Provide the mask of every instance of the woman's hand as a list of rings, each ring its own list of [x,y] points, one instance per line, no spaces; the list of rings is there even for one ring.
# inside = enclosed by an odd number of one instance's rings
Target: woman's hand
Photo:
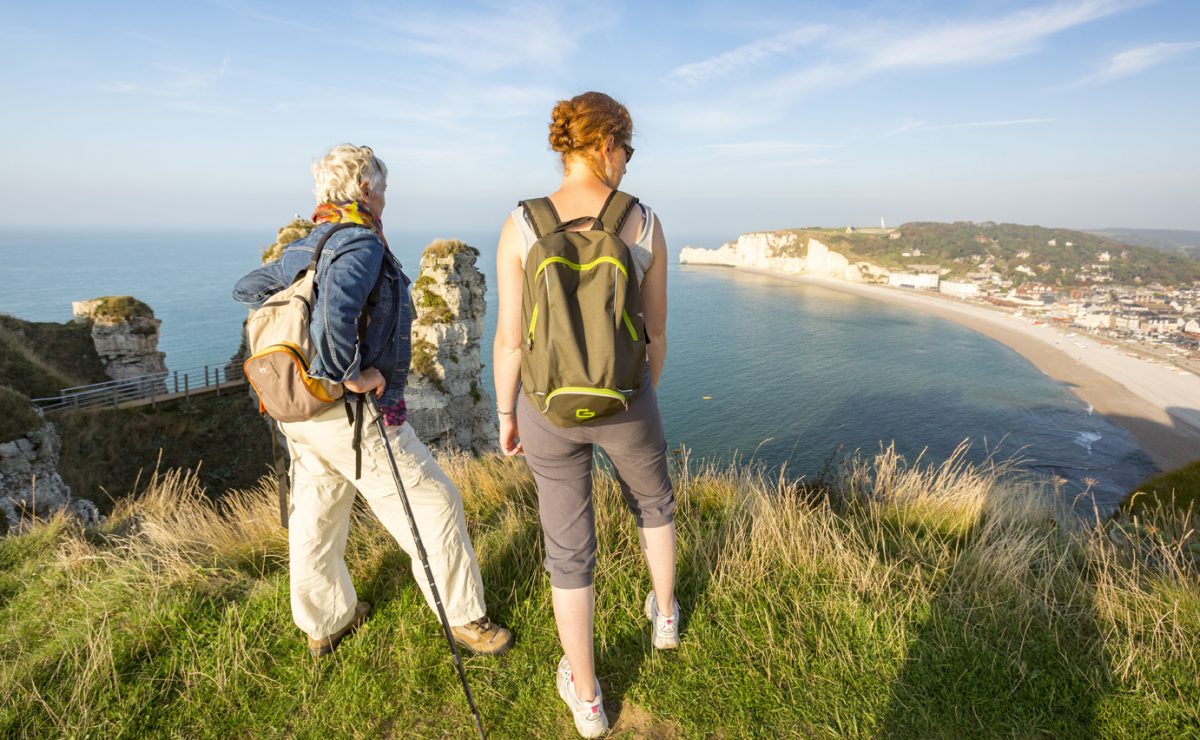
[[[515,413],[500,414],[499,433],[499,440],[500,448],[506,456],[524,455],[524,448],[520,441],[518,425]]]
[[[359,380],[348,380],[344,382],[345,387],[352,392],[362,394],[367,394],[373,392],[376,398],[380,397],[383,393],[386,385],[386,382],[379,370],[375,368],[367,368],[362,370]]]

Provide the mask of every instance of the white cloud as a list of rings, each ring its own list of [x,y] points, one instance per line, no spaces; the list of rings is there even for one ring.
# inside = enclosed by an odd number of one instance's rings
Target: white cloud
[[[897,127],[885,134],[884,137],[888,138],[906,133],[924,127],[927,122],[913,119],[908,119]]]
[[[854,59],[837,63],[825,62],[782,77],[763,85],[758,92],[761,97],[794,96],[806,94],[815,90],[848,85],[868,77],[894,70],[999,62],[1034,52],[1051,36],[1090,22],[1145,4],[1146,0],[1071,0],[1014,12],[1002,17],[948,22],[912,32],[890,27],[885,30],[863,32],[836,46],[857,55]]]
[[[897,68],[987,63],[1014,58],[1037,50],[1043,41],[1051,36],[1095,20],[1144,4],[1145,0],[1073,0],[1015,12],[1001,18],[954,22],[879,43],[877,39],[870,43],[863,67],[865,71],[874,72]]]
[[[822,25],[809,25],[750,43],[698,62],[693,62],[676,67],[665,76],[665,80],[694,86],[715,77],[721,77],[754,65],[772,56],[789,53],[796,48],[820,37],[829,31],[829,27]]]
[[[120,94],[170,98],[181,98],[205,91],[212,87],[230,70],[231,58],[227,55],[216,68],[185,67],[176,65],[158,65],[159,74],[157,79],[136,82],[124,80],[98,85],[102,91]]]
[[[1200,42],[1162,42],[1120,52],[1112,57],[1104,68],[1095,74],[1077,81],[1076,85],[1098,84],[1133,75],[1193,51],[1200,49]]]
[[[388,18],[382,15],[374,21],[387,31],[387,47],[398,53],[410,53],[479,72],[488,72],[522,65],[551,66],[562,64],[575,48],[584,31],[594,31],[603,27],[608,14],[593,10],[586,13],[587,23],[580,24],[580,15],[567,13],[566,9],[556,4],[518,2],[499,5],[484,11],[461,10],[443,6],[436,11],[407,9]]]
[[[1048,118],[1026,118],[1022,119],[994,120],[969,122],[943,125],[932,127],[932,130],[944,130],[974,128],[1007,127],[1010,126],[1034,124],[1053,123],[1056,119]]]
[[[919,129],[931,131],[982,128],[1008,127],[1013,126],[1053,123],[1056,119],[1048,118],[1023,118],[1019,119],[987,120],[929,126],[925,121],[910,120],[885,134],[886,138],[911,132]]]
[[[835,160],[831,158],[811,158],[807,159],[784,160],[765,163],[762,167],[772,169],[794,169],[827,166],[835,164]]]
[[[816,144],[804,142],[781,140],[757,140],[751,141],[736,142],[707,145],[701,148],[718,155],[737,157],[749,157],[766,155],[775,156],[787,154],[795,154],[841,148],[839,144]]]

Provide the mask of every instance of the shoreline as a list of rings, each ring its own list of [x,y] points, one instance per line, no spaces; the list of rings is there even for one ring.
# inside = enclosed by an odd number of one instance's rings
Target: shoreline
[[[803,274],[788,274],[754,268],[736,267],[742,271],[825,288],[894,305],[910,307],[969,328],[1014,350],[1047,376],[1066,385],[1071,392],[1109,420],[1128,431],[1138,445],[1161,470],[1172,470],[1200,458],[1200,376],[1142,360],[1079,332],[1070,337],[1053,326],[1033,323],[1003,311],[987,308],[955,299],[874,285],[858,284]]]

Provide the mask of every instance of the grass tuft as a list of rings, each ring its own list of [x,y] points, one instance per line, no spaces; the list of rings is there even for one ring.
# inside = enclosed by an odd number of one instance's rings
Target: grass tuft
[[[887,449],[851,458],[821,487],[744,466],[719,467],[680,455],[675,467],[683,646],[673,653],[654,652],[640,607],[649,585],[633,524],[611,474],[600,468],[594,479],[598,543],[596,638],[598,669],[616,736],[1087,737],[1186,736],[1199,724],[1200,582],[1196,534],[1162,512],[1086,528],[1060,525],[1045,490],[1000,464],[971,465],[961,453],[939,466],[910,462]],[[100,531],[82,531],[60,517],[0,543],[0,735],[151,735],[223,736],[300,735],[468,736],[473,728],[435,618],[423,603],[406,558],[366,509],[356,509],[346,556],[361,597],[376,605],[369,622],[328,660],[310,660],[289,615],[285,533],[277,524],[272,480],[210,501],[193,473],[155,475],[140,498],[122,500]],[[468,675],[492,737],[573,736],[573,727],[555,692],[552,674],[558,657],[533,481],[519,459],[442,457],[444,468],[462,491],[492,617],[515,629],[518,645],[502,659],[467,658]]]

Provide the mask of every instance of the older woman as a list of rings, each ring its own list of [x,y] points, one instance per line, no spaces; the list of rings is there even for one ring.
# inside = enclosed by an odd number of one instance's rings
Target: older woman
[[[348,392],[376,396],[454,637],[459,644],[476,653],[497,654],[511,647],[512,633],[487,619],[481,576],[465,521],[461,496],[406,421],[404,393],[410,359],[411,308],[407,292],[409,281],[387,246],[380,219],[384,209],[387,169],[370,148],[341,144],[313,165],[317,206],[312,217],[317,227],[307,236],[286,246],[279,258],[241,278],[233,293],[235,300],[254,308],[288,285],[306,267],[318,242],[339,223],[352,223],[330,236],[316,268],[317,300],[312,312],[311,333],[317,351],[308,375],[343,384]],[[383,440],[370,424],[362,441],[360,459],[353,448],[354,430],[343,406],[336,404],[306,421],[279,424],[291,453],[293,486],[289,518],[289,545],[292,613],[296,625],[308,635],[308,647],[313,656],[328,654],[369,615],[370,605],[358,600],[343,557],[356,488],[381,522],[413,560],[413,574],[431,608],[435,607],[390,470]],[[360,341],[359,316],[367,307],[368,323]],[[378,285],[376,301],[367,304]]]
[[[600,735],[609,728],[595,671],[593,651],[594,571],[596,560],[595,522],[591,498],[592,445],[603,448],[615,467],[624,499],[635,516],[653,587],[643,606],[652,626],[652,645],[660,650],[678,647],[678,605],[674,596],[675,543],[673,495],[667,469],[665,439],[655,393],[666,355],[667,255],[662,228],[651,208],[633,207],[617,235],[629,246],[641,293],[647,344],[646,380],[627,408],[609,417],[570,429],[552,425],[517,387],[522,363],[522,298],[525,259],[538,235],[533,215],[520,206],[504,221],[497,256],[499,310],[494,352],[494,369],[500,424],[500,443],[505,454],[524,454],[536,480],[555,618],[564,653],[556,675],[559,694],[572,712],[577,730],[586,738]],[[550,125],[550,146],[561,155],[564,174],[559,189],[549,196],[551,218],[564,224],[583,217],[598,217],[619,187],[633,153],[631,117],[625,107],[604,93],[589,92],[555,104]],[[595,347],[600,355],[613,348]]]

